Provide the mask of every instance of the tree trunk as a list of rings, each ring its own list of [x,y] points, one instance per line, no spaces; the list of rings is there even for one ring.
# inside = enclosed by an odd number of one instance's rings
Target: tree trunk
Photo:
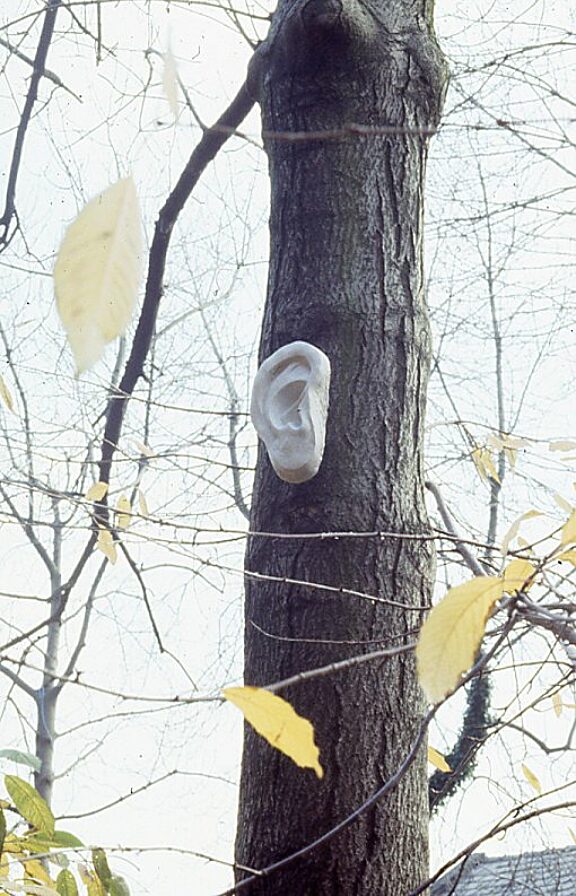
[[[434,38],[430,0],[389,0],[361,5],[353,0],[280,0],[267,41],[259,50],[250,77],[261,105],[271,181],[271,262],[259,360],[290,341],[303,339],[321,348],[331,360],[332,374],[325,454],[319,473],[307,483],[292,485],[278,480],[262,447],[259,454],[251,519],[252,532],[307,533],[336,531],[422,533],[427,527],[422,488],[422,440],[430,345],[422,276],[422,211],[427,132],[438,123],[446,81],[444,62]],[[301,848],[351,812],[395,772],[416,737],[423,707],[411,654],[381,662],[371,662],[281,692],[314,725],[325,774],[323,780],[296,766],[249,729],[245,734],[236,861],[257,870]],[[247,579],[245,651],[245,682],[262,685],[379,647],[413,640],[431,591],[430,542],[392,537],[278,539],[253,535],[248,543],[246,571],[352,589],[402,606],[280,582]],[[403,896],[426,877],[428,816],[425,757],[422,753],[394,792],[353,825],[314,853],[248,888],[249,894],[296,896]]]

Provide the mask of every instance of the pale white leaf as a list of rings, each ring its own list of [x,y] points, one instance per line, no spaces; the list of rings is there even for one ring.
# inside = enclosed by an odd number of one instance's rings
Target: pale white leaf
[[[97,548],[104,554],[113,565],[117,562],[117,552],[115,543],[111,532],[106,528],[102,526],[98,526],[98,536],[96,544]]]
[[[144,493],[140,490],[138,491],[139,505],[140,513],[142,517],[149,518],[149,510],[146,497]]]
[[[133,180],[129,177],[119,181],[91,200],[68,228],[59,250],[54,272],[55,289],[58,311],[76,361],[78,375],[92,366],[101,356],[106,344],[124,333],[132,317],[139,286],[141,262],[141,227],[139,205]]]
[[[131,504],[129,498],[123,493],[118,500],[116,508],[116,524],[119,529],[126,529],[129,527],[131,520]]]
[[[178,117],[178,79],[176,61],[170,46],[168,49],[164,55],[163,84],[163,89],[171,112],[175,119]]]

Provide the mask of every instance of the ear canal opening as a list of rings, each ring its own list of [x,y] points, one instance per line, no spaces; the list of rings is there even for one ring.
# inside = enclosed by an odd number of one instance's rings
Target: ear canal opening
[[[270,418],[273,425],[280,429],[290,429],[295,431],[301,428],[303,424],[301,413],[308,380],[300,379],[290,381],[281,386],[274,394],[270,409]]]

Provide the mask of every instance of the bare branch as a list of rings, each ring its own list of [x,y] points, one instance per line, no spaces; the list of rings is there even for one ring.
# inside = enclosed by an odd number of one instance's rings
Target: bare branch
[[[45,72],[45,64],[54,29],[57,12],[61,5],[61,0],[47,0],[45,10],[45,17],[34,61],[32,74],[24,106],[17,129],[15,142],[7,184],[4,211],[0,220],[0,251],[7,246],[12,238],[9,234],[10,227],[13,219],[16,215],[16,188],[26,133],[37,97],[39,83]]]

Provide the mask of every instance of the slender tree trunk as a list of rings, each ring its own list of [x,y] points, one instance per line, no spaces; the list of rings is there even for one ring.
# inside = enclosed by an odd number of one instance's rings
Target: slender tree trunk
[[[61,589],[62,583],[60,568],[61,528],[54,526],[55,546],[54,557],[55,565],[51,575],[51,591],[53,596],[50,605],[51,616],[54,616],[48,627],[42,686],[37,693],[36,756],[40,759],[41,767],[35,774],[35,787],[47,803],[51,806],[54,781],[54,756],[56,736],[56,711],[59,692],[55,680],[57,670],[62,619],[59,613],[62,601]]]
[[[429,0],[389,0],[361,5],[354,0],[282,0],[250,75],[261,106],[271,178],[271,262],[260,359],[292,340],[306,340],[322,349],[332,361],[332,376],[325,456],[318,475],[307,483],[292,486],[277,479],[263,450],[258,461],[251,520],[252,532],[306,533],[339,531],[421,533],[427,526],[423,497],[421,452],[430,343],[422,280],[422,210],[427,131],[438,123],[446,81],[443,60],[434,38]],[[298,849],[341,820],[395,772],[416,736],[423,707],[411,656],[361,666],[282,692],[298,711],[313,722],[325,772],[323,780],[299,768],[248,729],[245,736],[236,859],[244,865],[260,869]],[[255,535],[249,540],[246,570],[356,590],[403,606],[272,581],[247,580],[245,681],[260,685],[360,653],[412,639],[429,600],[431,569],[429,542],[399,538],[277,539]],[[249,894],[299,896],[403,896],[427,875],[427,799],[425,758],[422,753],[395,791],[371,812],[313,854],[249,888]]]

